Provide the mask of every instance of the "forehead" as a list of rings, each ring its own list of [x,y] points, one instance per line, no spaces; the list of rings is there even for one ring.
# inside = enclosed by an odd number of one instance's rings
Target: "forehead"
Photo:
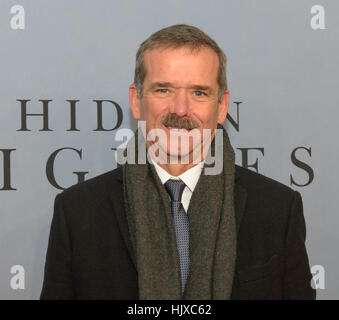
[[[147,50],[144,57],[144,64],[146,72],[145,82],[150,81],[164,81],[191,82],[202,81],[202,80],[216,83],[219,65],[218,55],[209,47],[202,47],[193,49],[189,47],[180,47],[178,48],[158,48]]]

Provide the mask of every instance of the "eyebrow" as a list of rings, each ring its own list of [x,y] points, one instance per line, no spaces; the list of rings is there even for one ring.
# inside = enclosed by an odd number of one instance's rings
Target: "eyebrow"
[[[188,88],[192,89],[201,90],[213,92],[213,90],[210,86],[198,85],[194,85]]]
[[[153,82],[152,84],[151,82],[150,89],[152,89],[158,87],[175,87],[169,82]]]
[[[168,87],[175,88],[175,87],[172,83],[168,82],[154,82],[150,84],[150,89],[153,89],[159,87]],[[210,86],[200,85],[195,85],[187,87],[190,89],[202,90],[206,91],[213,92],[213,90]]]

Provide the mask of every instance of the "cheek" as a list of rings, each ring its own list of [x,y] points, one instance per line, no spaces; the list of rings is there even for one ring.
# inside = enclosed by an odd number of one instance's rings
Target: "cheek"
[[[168,110],[167,105],[165,101],[160,101],[155,99],[147,98],[142,105],[141,111],[144,119],[148,119],[149,120],[153,119],[154,120],[162,117],[162,115],[166,114],[167,108]]]
[[[202,108],[201,107],[195,114],[200,120],[203,123],[207,125],[211,125],[218,121],[218,115],[217,108],[216,108],[213,106],[206,106]]]

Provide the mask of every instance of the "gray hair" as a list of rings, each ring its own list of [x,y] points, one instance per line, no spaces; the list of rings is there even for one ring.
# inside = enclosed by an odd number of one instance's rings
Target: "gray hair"
[[[227,90],[226,69],[226,63],[227,59],[225,54],[215,41],[206,34],[203,31],[196,27],[184,24],[177,24],[162,29],[152,34],[151,36],[141,43],[136,55],[136,63],[135,68],[134,83],[136,87],[139,98],[141,98],[143,93],[143,85],[147,70],[145,69],[144,61],[145,51],[157,48],[173,48],[188,47],[194,50],[200,49],[202,47],[209,47],[217,54],[219,61],[217,80],[219,87],[218,94],[219,102],[222,99],[224,91]]]

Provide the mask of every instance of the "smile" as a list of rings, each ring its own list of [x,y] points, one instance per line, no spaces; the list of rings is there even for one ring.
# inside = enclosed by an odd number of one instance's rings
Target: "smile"
[[[169,130],[177,132],[187,132],[191,130],[188,129],[181,129],[172,127],[168,127]]]

